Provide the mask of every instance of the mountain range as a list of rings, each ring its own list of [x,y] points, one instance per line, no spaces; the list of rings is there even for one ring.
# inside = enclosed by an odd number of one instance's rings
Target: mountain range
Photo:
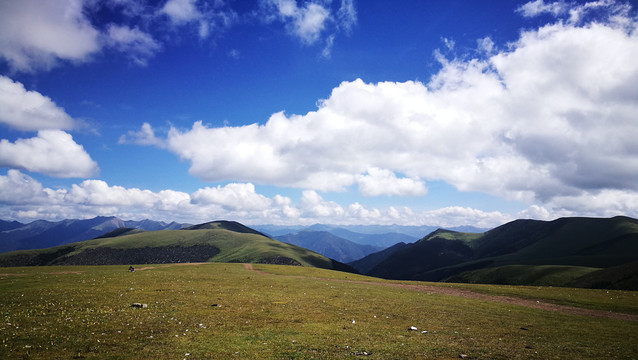
[[[619,216],[612,218],[563,218],[552,221],[516,220],[483,233],[466,233],[440,229],[429,234],[415,243],[405,245],[393,252],[377,253],[350,264],[367,275],[391,279],[509,284],[546,285],[638,289],[638,220],[627,217]]]
[[[316,267],[349,272],[357,272],[349,266],[306,249],[277,241],[239,223],[230,221],[214,221],[177,230],[144,231],[128,228],[119,228],[95,239],[71,243],[43,249],[16,251],[0,254],[0,266],[96,265],[120,265],[201,262],[226,262],[259,263]]]
[[[327,231],[319,231],[306,230],[298,232],[274,237],[276,239],[285,243],[296,245],[319,253],[323,255],[341,262],[349,262],[360,259],[370,254],[383,250],[383,248],[378,246],[359,244],[335,235]]]
[[[611,218],[563,218],[552,221],[516,220],[484,232],[464,232],[441,229],[434,230],[417,241],[411,242],[409,235],[393,232],[382,234],[366,234],[328,225],[315,225],[276,237],[279,241],[267,234],[273,227],[257,230],[235,222],[219,221],[195,225],[147,221],[126,222],[114,217],[102,217],[86,220],[67,220],[59,222],[35,221],[27,225],[16,222],[0,221],[0,244],[3,249],[38,247],[47,249],[15,251],[0,255],[0,266],[30,265],[212,261],[245,262],[258,261],[313,266],[308,260],[320,256],[321,267],[354,270],[367,275],[390,279],[506,284],[566,286],[629,289],[638,289],[638,219],[618,216]],[[392,241],[406,239],[385,247],[356,243],[380,241],[385,235]],[[225,234],[221,243],[217,242],[220,231]],[[350,261],[349,267],[337,260]],[[88,236],[98,239],[85,241]],[[150,232],[141,228],[155,229]]]
[[[8,221],[0,220],[0,253],[9,251],[45,248],[92,239],[113,230],[120,228],[130,228],[148,231],[167,230],[175,230],[191,225],[173,222],[169,223],[149,220],[135,221],[124,221],[116,217],[97,217],[90,219],[70,219],[54,222],[43,220],[38,220],[25,224],[15,221]]]

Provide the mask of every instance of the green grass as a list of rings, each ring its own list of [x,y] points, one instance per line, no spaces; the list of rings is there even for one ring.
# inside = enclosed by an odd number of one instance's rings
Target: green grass
[[[537,286],[565,286],[575,279],[600,269],[595,268],[574,266],[548,265],[507,265],[505,266],[485,268],[477,270],[469,271],[453,276],[449,281],[456,282],[512,285],[523,284]]]
[[[473,246],[476,240],[480,239],[483,235],[483,233],[469,233],[463,232],[445,231],[441,231],[437,233],[437,237],[442,238],[449,240],[459,240],[465,243],[469,246]]]
[[[100,248],[123,249],[136,249],[148,247],[157,248],[172,246],[187,247],[197,245],[211,245],[219,249],[221,252],[208,261],[215,262],[258,262],[263,259],[276,256],[291,258],[306,266],[333,268],[331,260],[317,253],[289,244],[285,244],[258,234],[244,233],[215,228],[216,229],[150,231],[114,237],[90,240],[46,249],[34,250],[29,250],[0,254],[0,258],[8,258],[18,255],[28,256],[32,257],[45,254],[52,254],[62,249],[70,249],[73,250],[63,255],[64,258],[72,257],[86,250]],[[51,255],[52,259],[58,256]]]
[[[638,291],[573,288],[561,287],[533,286],[492,285],[476,284],[432,283],[432,285],[454,287],[466,289],[490,295],[509,296],[520,297],[526,299],[540,300],[558,304],[597,310],[626,313],[638,315]]]
[[[340,279],[382,281],[361,276],[318,269],[255,264],[254,268],[281,275],[269,275],[248,271],[240,264],[205,264],[196,266],[160,265],[152,269],[127,273],[127,266],[0,268],[0,307],[2,322],[0,326],[0,358],[75,359],[212,359],[357,359],[356,353],[371,353],[370,359],[453,359],[464,353],[471,358],[508,359],[550,358],[563,359],[620,359],[635,358],[638,353],[638,323],[548,312],[511,305],[356,282],[335,281]],[[605,302],[596,290],[570,289],[577,302]],[[148,303],[148,309],[137,309],[130,306],[134,302]],[[406,331],[411,326],[417,326],[420,331]],[[492,287],[497,292],[504,292],[504,287]]]

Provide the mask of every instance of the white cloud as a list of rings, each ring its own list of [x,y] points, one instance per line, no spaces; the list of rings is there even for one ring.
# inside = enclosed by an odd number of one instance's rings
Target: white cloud
[[[353,0],[341,0],[341,4],[339,9],[337,13],[338,27],[349,33],[352,29],[357,23],[357,12]]]
[[[10,78],[0,75],[0,122],[16,129],[28,131],[47,129],[71,129],[77,126],[77,122],[67,114],[63,109],[59,107],[49,98],[35,91],[27,91],[21,83],[12,81]]]
[[[341,191],[357,183],[362,193],[372,195],[421,194],[425,192],[424,180],[442,180],[463,191],[477,191],[530,204],[551,204],[552,209],[562,208],[556,201],[574,196],[584,198],[601,191],[619,191],[634,195],[638,190],[638,123],[635,116],[638,110],[638,31],[614,22],[567,24],[561,21],[522,33],[516,42],[484,59],[441,59],[442,69],[426,84],[411,81],[369,84],[359,80],[341,83],[313,112],[302,115],[273,114],[266,123],[237,127],[211,128],[198,121],[190,130],[171,129],[166,140],[170,151],[191,162],[190,173],[208,181],[236,180],[325,191]],[[283,14],[295,14],[295,4],[281,1],[279,5]],[[377,168],[389,174],[405,174],[405,179],[371,174],[368,170]],[[317,212],[335,211],[319,207]],[[384,180],[392,186],[380,186]]]
[[[246,210],[266,210],[273,202],[264,196],[256,193],[254,185],[249,183],[231,183],[224,186],[218,186],[213,188],[209,187],[197,190],[192,196],[192,202],[195,204],[207,205],[205,204],[216,204],[228,209],[235,210],[241,209]]]
[[[425,224],[435,224],[442,227],[450,227],[462,225],[470,225],[482,228],[491,228],[515,220],[511,215],[502,213],[497,211],[487,212],[477,209],[465,207],[452,206],[439,209],[426,211],[416,215],[420,220],[416,223]]]
[[[154,56],[156,52],[161,49],[161,45],[153,39],[151,35],[142,31],[137,28],[129,28],[128,26],[109,24],[106,34],[107,43],[112,47],[125,54],[137,65],[145,66],[150,58]]]
[[[53,1],[22,0],[18,1],[0,1],[0,57],[5,59],[13,72],[32,72],[49,70],[65,61],[75,63],[88,62],[104,51],[115,50],[129,57],[135,64],[143,66],[162,48],[162,43],[151,35],[148,29],[155,29],[159,39],[167,39],[173,35],[166,30],[175,30],[183,26],[194,24],[197,29],[196,34],[202,39],[208,38],[213,31],[226,29],[236,20],[237,14],[221,1],[200,4],[195,0],[169,0],[162,6],[151,6],[142,2],[125,0],[102,1],[88,0],[67,0]],[[115,22],[104,26],[92,24],[91,19],[105,8],[114,15]]]
[[[364,196],[395,195],[398,196],[421,196],[427,194],[427,188],[422,180],[410,178],[397,178],[395,174],[389,170],[374,168],[370,168],[365,175],[357,175],[356,178],[360,193]]]
[[[82,146],[77,144],[69,133],[58,130],[40,130],[37,137],[26,139],[18,139],[14,144],[5,139],[0,140],[0,167],[19,169],[42,173],[50,176],[67,178],[74,177],[88,177],[98,173],[97,165],[84,150]]]
[[[550,220],[560,216],[588,215],[595,216],[612,216],[620,214],[638,216],[635,206],[638,196],[616,191],[604,191],[589,197],[574,197],[569,200],[543,206],[534,205],[516,214],[508,214],[495,211],[485,211],[468,207],[453,206],[419,212],[405,206],[390,206],[384,210],[366,206],[356,202],[344,206],[325,199],[315,191],[309,190],[303,192],[300,200],[296,203],[286,196],[276,195],[270,198],[259,193],[252,184],[233,183],[222,186],[202,188],[190,194],[168,189],[157,192],[148,190],[110,185],[100,180],[86,180],[69,188],[52,189],[43,187],[38,181],[16,170],[9,170],[6,176],[0,175],[0,218],[24,220],[36,218],[54,220],[69,218],[89,218],[100,215],[115,216],[125,219],[150,219],[196,223],[220,219],[230,219],[249,224],[280,224],[284,225],[325,223],[330,224],[368,224],[431,225],[445,227],[468,225],[486,228],[494,227],[517,218],[530,218]],[[588,202],[596,204],[590,213],[582,213]]]
[[[165,3],[160,12],[167,15],[173,23],[180,24],[200,19],[202,15],[199,11],[196,6],[196,0],[170,0]]]
[[[325,29],[326,23],[330,18],[330,10],[319,3],[311,2],[307,2],[304,6],[298,7],[295,0],[267,0],[266,3],[273,8],[277,17],[286,24],[290,33],[299,38],[303,43],[310,44],[314,43],[319,39],[321,32]]]
[[[208,38],[212,31],[217,30],[218,32],[228,28],[237,20],[238,15],[222,1],[216,1],[212,3],[200,2],[196,0],[168,0],[159,12],[161,14],[167,16],[174,27],[193,25],[197,25],[197,33],[200,39],[204,39]]]
[[[326,58],[330,57],[336,34],[342,32],[349,34],[357,23],[357,13],[353,0],[340,0],[338,8],[333,9],[330,1],[307,1],[298,5],[295,0],[262,0],[262,6],[265,10],[263,21],[268,22],[279,21],[284,23],[288,32],[293,36],[299,39],[303,44],[310,45],[320,41],[325,42],[321,55]]]
[[[155,133],[150,124],[145,122],[139,131],[130,131],[125,135],[120,136],[118,143],[123,144],[153,145],[160,147],[164,147],[164,143],[162,139],[156,137]]]
[[[42,69],[50,69],[60,60],[79,62],[87,61],[91,56],[100,50],[99,34],[86,17],[83,11],[84,2],[79,0],[44,1],[31,0],[22,0],[18,1],[0,1],[0,55],[6,59],[13,70],[30,72]]]
[[[0,203],[8,204],[29,204],[33,202],[38,203],[37,198],[40,197],[43,192],[43,188],[41,184],[33,179],[17,170],[12,169],[8,171],[6,176],[0,176]]]
[[[486,54],[487,55],[492,55],[494,50],[495,50],[495,45],[493,41],[490,37],[486,37],[477,40],[478,50]]]
[[[544,14],[549,14],[558,18],[564,18],[567,23],[575,24],[588,20],[599,21],[602,19],[592,19],[589,15],[598,16],[603,16],[603,21],[607,21],[612,24],[623,26],[633,26],[630,13],[632,7],[628,4],[614,0],[603,0],[580,2],[562,0],[553,2],[546,2],[543,0],[536,0],[524,4],[516,10],[525,17],[535,17]]]
[[[315,191],[311,190],[303,191],[299,206],[305,217],[325,218],[329,218],[342,216],[346,213],[343,207],[335,202],[331,201],[326,201]]]
[[[526,17],[534,17],[544,13],[549,13],[555,16],[562,14],[567,13],[570,7],[566,2],[562,1],[557,2],[545,3],[544,0],[536,0],[527,3],[519,7],[517,10],[519,12]]]

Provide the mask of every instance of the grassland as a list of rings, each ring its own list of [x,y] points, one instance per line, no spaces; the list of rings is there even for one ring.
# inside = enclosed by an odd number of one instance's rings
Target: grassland
[[[0,358],[63,359],[213,359],[358,359],[453,359],[464,353],[474,359],[628,359],[638,357],[638,322],[551,312],[518,305],[447,295],[382,284],[403,284],[323,269],[253,264],[254,272],[239,264],[206,264],[198,265],[146,265],[134,273],[128,273],[125,266],[73,266],[0,268],[0,308],[3,318],[0,327]],[[569,299],[570,305],[607,310],[615,297],[623,299],[613,306],[615,311],[636,313],[636,292],[522,287],[436,284],[428,286],[459,287],[476,291],[557,301]],[[148,304],[148,308],[131,308],[135,302]],[[418,331],[408,331],[409,326],[416,326]]]

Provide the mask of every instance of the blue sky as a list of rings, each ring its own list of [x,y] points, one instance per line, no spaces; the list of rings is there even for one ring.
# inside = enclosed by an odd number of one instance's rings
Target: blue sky
[[[0,218],[24,221],[116,215],[124,219],[174,220],[194,223],[219,219],[237,220],[249,224],[388,224],[492,227],[517,218],[551,219],[563,216],[638,216],[638,21],[635,1],[501,1],[205,0],[68,0],[53,2],[29,1],[0,1]]]

